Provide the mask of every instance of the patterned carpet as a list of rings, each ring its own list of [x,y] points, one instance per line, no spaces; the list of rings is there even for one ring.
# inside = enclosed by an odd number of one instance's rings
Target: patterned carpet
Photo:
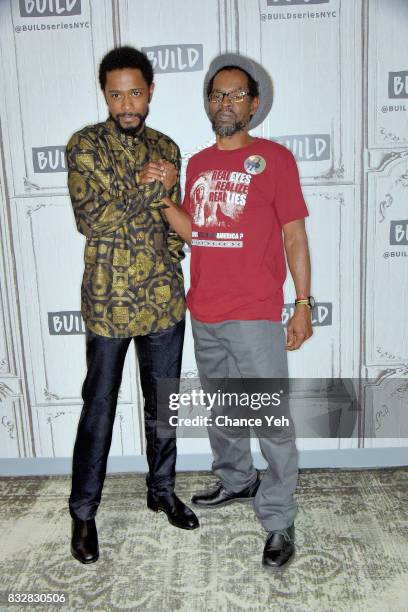
[[[300,507],[296,523],[297,557],[285,573],[276,576],[261,567],[261,557],[265,536],[250,505],[236,504],[215,510],[198,511],[202,528],[192,532],[177,529],[169,525],[163,514],[154,514],[146,509],[144,476],[140,475],[116,475],[108,477],[97,522],[100,536],[101,557],[98,563],[86,567],[72,559],[69,552],[70,523],[66,508],[70,480],[66,477],[0,478],[0,592],[68,592],[69,604],[59,607],[48,604],[40,608],[0,605],[0,610],[21,609],[127,611],[131,610],[179,612],[205,611],[274,610],[287,612],[378,611],[408,611],[408,468],[364,471],[303,470],[300,475],[297,495]],[[213,482],[211,474],[196,473],[178,473],[177,490],[183,500]]]

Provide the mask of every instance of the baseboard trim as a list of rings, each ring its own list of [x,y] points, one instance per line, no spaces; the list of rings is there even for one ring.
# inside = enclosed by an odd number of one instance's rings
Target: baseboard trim
[[[307,450],[299,451],[299,465],[301,469],[328,468],[350,469],[381,468],[387,467],[408,466],[408,451],[406,447],[389,447],[391,448],[363,449]],[[66,456],[61,458],[22,458],[14,459],[0,458],[0,476],[64,475],[71,474],[71,458]],[[111,457],[108,462],[108,473],[147,472],[147,464],[144,456],[121,456],[119,457]],[[177,456],[177,471],[210,471],[212,459],[210,454],[187,454]],[[260,453],[253,453],[255,467],[264,468],[266,464]]]

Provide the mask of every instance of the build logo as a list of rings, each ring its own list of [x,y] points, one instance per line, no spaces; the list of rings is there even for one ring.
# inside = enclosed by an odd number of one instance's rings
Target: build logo
[[[399,99],[408,98],[408,70],[397,72],[390,72],[388,80],[388,97],[392,99]]]
[[[35,147],[32,149],[33,165],[34,173],[42,173],[65,172],[67,171],[65,156],[65,146],[46,146],[42,147]]]
[[[203,69],[203,44],[180,44],[178,45],[164,45],[149,47],[142,47],[141,49],[147,56],[151,62],[155,73],[165,73],[188,72],[199,71]]]
[[[63,17],[77,15],[81,15],[81,0],[19,0],[20,16],[25,18],[28,17],[35,17],[39,18],[48,17]]]
[[[314,307],[312,311],[312,326],[328,326],[332,325],[332,303],[316,302]],[[286,326],[289,320],[293,315],[295,311],[295,304],[284,304],[282,312],[282,323]]]
[[[408,220],[396,220],[390,222],[390,245],[404,245],[404,246],[408,245]]]
[[[309,161],[321,161],[330,159],[330,134],[304,134],[302,135],[289,135],[274,137],[273,140],[281,144],[290,150],[298,162]]]
[[[48,326],[50,335],[76,335],[85,333],[85,326],[80,311],[63,311],[59,312],[48,312]]]

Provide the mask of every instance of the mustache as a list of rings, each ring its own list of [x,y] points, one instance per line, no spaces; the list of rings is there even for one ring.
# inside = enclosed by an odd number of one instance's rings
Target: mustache
[[[136,117],[140,119],[140,120],[144,120],[145,118],[145,116],[140,113],[133,113],[123,112],[125,113],[121,113],[117,114],[117,118],[124,117]]]
[[[232,117],[236,118],[236,114],[232,110],[230,111],[226,111],[222,109],[220,109],[214,113],[213,117],[216,118],[221,115],[231,116]]]
[[[215,116],[211,118],[212,129],[218,136],[223,137],[229,137],[243,130],[249,122],[250,119],[238,121],[236,119],[229,124],[223,124],[217,121]]]
[[[131,112],[129,113],[123,112],[116,115],[114,118],[110,112],[109,114],[112,119],[115,123],[118,130],[122,133],[129,135],[135,135],[139,134],[142,130],[147,117],[149,113],[149,107],[147,107],[145,114]],[[121,126],[119,118],[124,116],[128,116],[135,117],[139,118],[139,124],[134,128],[125,128]]]

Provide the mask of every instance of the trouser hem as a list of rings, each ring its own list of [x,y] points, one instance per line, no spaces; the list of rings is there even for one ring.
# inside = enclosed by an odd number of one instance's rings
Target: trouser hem
[[[260,521],[262,526],[265,530],[267,532],[282,530],[286,529],[292,525],[296,519],[292,518],[289,522],[287,520],[281,521],[283,520],[275,521]]]

